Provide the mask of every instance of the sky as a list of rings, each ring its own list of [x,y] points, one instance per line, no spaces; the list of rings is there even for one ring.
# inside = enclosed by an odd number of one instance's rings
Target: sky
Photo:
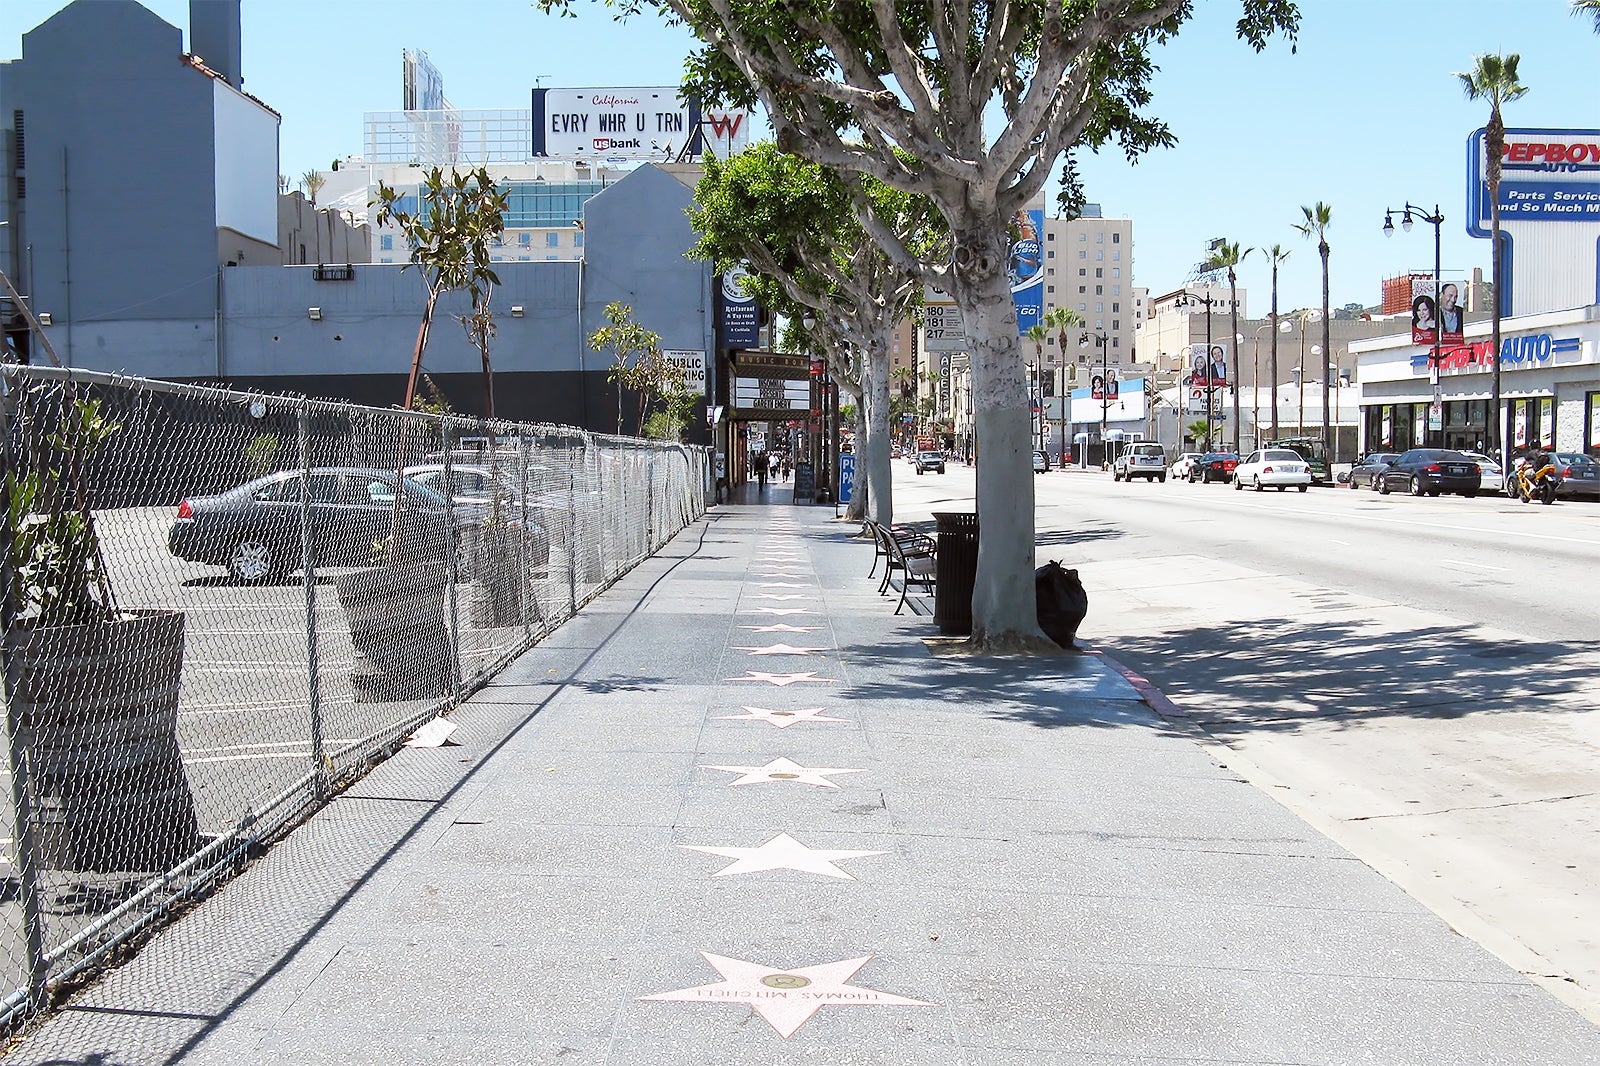
[[[1300,0],[1303,18],[1297,52],[1278,38],[1259,56],[1234,36],[1239,0],[1195,0],[1197,14],[1176,40],[1158,50],[1152,111],[1168,123],[1178,143],[1129,163],[1116,149],[1079,161],[1088,196],[1108,215],[1134,220],[1135,283],[1161,294],[1183,285],[1213,237],[1260,249],[1278,243],[1292,253],[1279,272],[1280,309],[1320,305],[1320,264],[1315,245],[1293,229],[1303,205],[1330,204],[1331,304],[1378,303],[1381,278],[1433,268],[1432,226],[1383,237],[1384,210],[1410,203],[1443,212],[1442,267],[1447,276],[1489,269],[1489,242],[1465,233],[1466,138],[1487,120],[1488,105],[1466,100],[1452,72],[1472,69],[1474,55],[1518,52],[1527,95],[1506,109],[1508,127],[1600,128],[1600,91],[1591,73],[1600,63],[1600,35],[1559,0]],[[280,170],[291,178],[361,151],[364,113],[401,109],[401,50],[421,49],[442,73],[448,99],[462,109],[526,108],[535,87],[675,86],[694,43],[687,33],[648,16],[618,24],[606,7],[578,0],[575,19],[547,16],[519,0],[243,0],[243,88],[281,113]],[[21,56],[21,35],[65,6],[60,0],[0,0],[0,60]],[[1268,310],[1271,272],[1259,250],[1238,271],[1253,316]],[[187,33],[188,0],[144,0],[147,8]]]

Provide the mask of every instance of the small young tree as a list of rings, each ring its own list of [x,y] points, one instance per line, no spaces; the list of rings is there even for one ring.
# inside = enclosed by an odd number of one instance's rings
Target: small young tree
[[[438,301],[446,292],[464,290],[469,294],[473,308],[487,307],[487,297],[499,280],[491,265],[491,244],[503,234],[507,194],[497,189],[485,167],[465,173],[452,170],[447,178],[439,166],[429,170],[420,188],[417,211],[405,211],[400,205],[402,193],[379,180],[377,226],[399,226],[412,251],[407,267],[417,266],[424,282],[425,298],[402,407],[411,408]],[[487,350],[485,346],[486,396],[489,392]]]
[[[633,321],[631,306],[613,301],[604,310],[610,324],[595,331],[587,338],[591,349],[598,352],[611,351],[613,359],[607,378],[617,385],[617,434],[623,433],[623,389],[634,391],[639,401],[635,436],[645,436],[653,402],[664,400],[666,421],[657,423],[658,429],[676,421],[687,422],[687,408],[691,409],[696,397],[688,391],[687,372],[663,356],[660,350],[660,335]]]

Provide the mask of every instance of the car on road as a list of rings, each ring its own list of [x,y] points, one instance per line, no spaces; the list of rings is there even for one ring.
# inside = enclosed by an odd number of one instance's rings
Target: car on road
[[[1226,452],[1206,452],[1191,463],[1188,480],[1193,483],[1229,482],[1240,459],[1236,453]]]
[[[1494,493],[1503,491],[1505,479],[1499,463],[1491,457],[1480,452],[1463,450],[1463,454],[1478,465],[1480,473],[1480,491]]]
[[[919,475],[929,471],[935,471],[942,474],[946,472],[944,455],[937,451],[919,451],[916,455],[914,461],[915,471]]]
[[[1558,453],[1552,455],[1557,466],[1561,469],[1562,481],[1557,491],[1558,498],[1574,498],[1579,497],[1600,498],[1600,464],[1590,457],[1579,453]]]
[[[1348,476],[1348,484],[1353,490],[1365,486],[1377,491],[1378,485],[1378,475],[1392,461],[1398,458],[1399,453],[1375,452],[1362,457],[1352,466]]]
[[[1039,473],[1048,472],[1051,467],[1048,455],[1044,450],[1033,450],[1031,459],[1033,473]]]
[[[1384,495],[1396,490],[1407,491],[1416,496],[1428,495],[1436,497],[1443,493],[1456,493],[1470,498],[1478,495],[1481,477],[1478,465],[1463,453],[1453,449],[1417,448],[1403,453],[1387,464],[1378,475],[1378,491]]]
[[[1136,477],[1163,482],[1168,477],[1165,453],[1161,445],[1152,441],[1129,444],[1115,459],[1112,466],[1113,480],[1132,480]]]
[[[1182,452],[1174,462],[1169,471],[1170,476],[1176,480],[1186,480],[1189,476],[1193,461],[1199,459],[1203,453],[1193,452]]]
[[[1259,492],[1270,486],[1281,492],[1292,486],[1302,493],[1311,485],[1312,475],[1310,464],[1297,452],[1289,449],[1269,448],[1253,452],[1237,465],[1232,476],[1235,490],[1241,490],[1248,485]]]

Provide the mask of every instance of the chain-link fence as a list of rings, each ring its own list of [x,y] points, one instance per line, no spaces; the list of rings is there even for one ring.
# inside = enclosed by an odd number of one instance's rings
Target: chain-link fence
[[[0,823],[5,878],[0,1023],[22,1021],[46,1004],[50,989],[80,973],[178,902],[197,894],[498,670],[703,513],[710,476],[704,449],[590,434],[570,427],[492,422],[33,367],[4,367],[0,415],[5,447],[4,648],[8,798]]]

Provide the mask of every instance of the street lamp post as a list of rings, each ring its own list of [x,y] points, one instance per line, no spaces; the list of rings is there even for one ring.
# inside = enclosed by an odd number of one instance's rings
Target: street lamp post
[[[1438,306],[1441,283],[1441,227],[1444,217],[1437,203],[1430,215],[1426,210],[1407,201],[1402,209],[1386,209],[1383,230],[1386,237],[1394,234],[1393,213],[1402,212],[1401,227],[1409,233],[1413,225],[1413,213],[1433,226],[1435,232],[1433,282],[1434,318],[1434,347],[1429,357],[1432,395],[1429,418],[1430,424],[1437,413],[1440,427],[1438,438],[1432,443],[1441,447],[1443,434],[1442,393],[1440,374],[1440,365],[1443,354],[1443,318]]]
[[[1175,307],[1187,307],[1195,303],[1203,304],[1205,311],[1205,332],[1206,342],[1204,362],[1205,386],[1206,449],[1212,449],[1213,398],[1214,378],[1211,372],[1212,324],[1211,309],[1214,300],[1208,291],[1201,296],[1185,290],[1178,292]],[[1190,363],[1192,372],[1193,362],[1191,358]]]
[[[1300,333],[1300,354],[1298,372],[1298,419],[1296,436],[1305,436],[1305,369],[1307,322],[1321,321],[1322,315],[1320,309],[1306,309],[1296,314]],[[1314,357],[1322,354],[1321,345],[1312,344],[1310,351]]]
[[[1080,345],[1089,343],[1091,339],[1100,349],[1101,410],[1100,428],[1102,448],[1102,465],[1105,466],[1109,459],[1106,437],[1107,429],[1107,416],[1110,394],[1110,385],[1107,348],[1109,343],[1109,333],[1084,332],[1080,340]]]
[[[1259,389],[1260,355],[1260,336],[1262,331],[1276,327],[1279,332],[1287,332],[1294,327],[1287,321],[1278,321],[1273,318],[1257,327],[1254,334],[1254,366],[1252,384],[1252,399],[1253,417],[1252,438],[1253,450],[1261,448],[1260,431]],[[1275,381],[1271,387],[1272,403],[1276,406],[1277,398]]]

